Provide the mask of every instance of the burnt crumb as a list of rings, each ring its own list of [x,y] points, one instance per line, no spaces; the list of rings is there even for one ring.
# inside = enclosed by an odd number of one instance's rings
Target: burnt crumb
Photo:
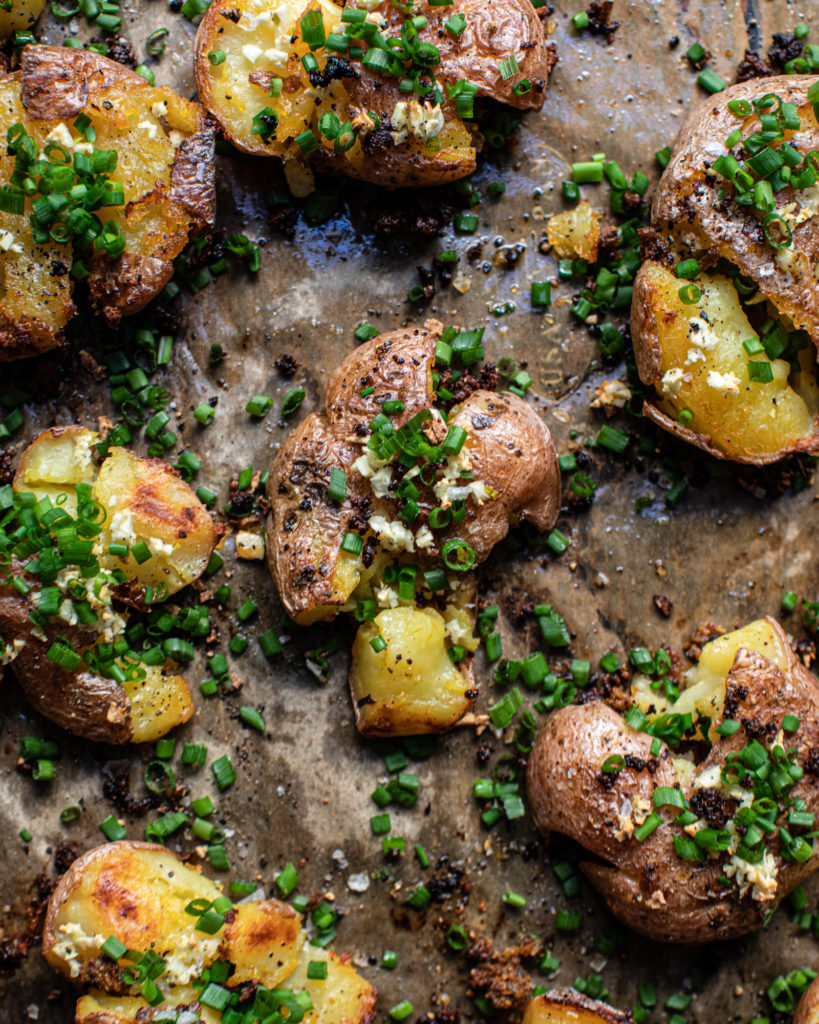
[[[655,606],[660,613],[662,615],[666,618],[670,617],[673,611],[673,604],[665,595],[653,595],[653,601]]]
[[[741,723],[747,734],[750,739],[759,739],[766,737],[773,738],[777,730],[777,725],[775,721],[771,721],[766,723],[761,722],[758,717],[754,717],[741,719]]]
[[[457,1008],[448,1006],[441,1007],[429,1012],[419,1019],[415,1024],[460,1024],[461,1019],[460,1012]]]
[[[311,84],[314,88],[326,88],[335,79],[360,79],[360,74],[347,59],[332,53],[327,60],[324,70],[316,69],[308,73]]]
[[[479,765],[484,766],[490,761],[493,751],[493,745],[488,742],[482,742],[476,753],[476,758]]]
[[[711,827],[722,828],[733,812],[733,801],[725,800],[717,789],[709,788],[703,788],[695,791],[690,798],[691,810],[700,818],[704,818]]]
[[[130,795],[130,780],[127,771],[113,777],[107,774],[103,781],[103,796],[119,810],[124,813],[133,814],[143,814],[157,806],[159,801],[158,795],[151,794],[141,799],[136,799]]]
[[[453,382],[451,370],[448,369],[441,373],[439,386],[444,388],[451,393],[455,402],[463,402],[478,390],[495,390],[500,383],[500,374],[494,363],[486,363],[482,370],[479,377],[475,377],[470,371],[464,371],[457,380]]]
[[[77,847],[71,842],[64,840],[59,843],[54,854],[54,866],[57,873],[61,876],[78,858],[80,853]]]
[[[122,973],[116,962],[105,956],[97,956],[82,964],[78,978],[78,982],[82,985],[101,989],[105,992],[116,995],[124,995],[129,991],[129,987],[124,983]]]
[[[627,754],[624,757],[624,766],[640,773],[646,768],[648,763],[646,760],[635,755]]]
[[[810,669],[817,658],[817,645],[815,640],[806,640],[799,640],[794,646],[795,653],[804,666]]]
[[[56,259],[51,261],[51,266],[50,275],[57,277],[66,275],[69,271],[69,266],[62,260]]]
[[[183,5],[183,0],[169,0],[169,9],[174,13],[178,13]]]
[[[687,658],[692,661],[697,661],[700,657],[702,652],[702,648],[710,641],[724,634],[725,630],[718,626],[712,623],[707,622],[699,624],[692,634],[684,648],[684,653]]]
[[[454,211],[451,205],[442,201],[432,204],[428,200],[420,201],[411,193],[394,193],[391,197],[390,207],[380,206],[369,212],[374,233],[382,237],[401,237],[409,234],[422,237],[435,237],[445,230],[451,221]],[[378,130],[366,138],[365,145],[376,134]]]
[[[747,48],[743,59],[737,67],[736,77],[737,84],[743,82],[757,78],[770,76],[772,73],[772,69],[764,63],[759,54]]]
[[[18,935],[6,936],[0,940],[0,977],[12,974],[20,967],[28,952],[40,939],[48,901],[57,883],[57,879],[50,879],[45,873],[38,873],[33,880],[34,893],[26,910],[26,923],[22,933]]]
[[[747,687],[740,685],[731,685],[727,687],[724,708],[724,719],[735,719],[740,703],[745,700],[748,694]]]
[[[670,50],[675,50],[679,46],[680,42],[680,37],[676,35],[669,39],[668,46]]]
[[[271,213],[268,218],[268,223],[272,229],[287,238],[292,239],[295,235],[295,231],[298,220],[298,210],[292,206],[286,206]]]
[[[598,782],[604,790],[608,790],[612,789],[616,781],[617,773],[615,772],[603,772],[601,771],[596,778]]]
[[[803,46],[802,40],[798,39],[791,33],[774,33],[772,44],[768,51],[767,58],[771,67],[780,71],[788,61],[793,60],[800,56]]]
[[[495,1009],[519,1010],[523,1008],[531,996],[533,984],[530,975],[523,965],[524,961],[539,957],[542,953],[542,943],[537,939],[524,939],[519,946],[510,947],[500,952],[490,952],[484,948],[484,959],[470,971],[470,983],[473,989],[483,995]],[[478,944],[473,943],[470,951]]]
[[[389,117],[385,115],[380,115],[378,126],[365,136],[359,138],[363,150],[366,155],[370,155],[390,146],[392,143],[392,128]]]
[[[607,43],[611,44],[620,22],[611,20],[611,13],[613,5],[613,0],[593,0],[586,11],[589,18],[588,31],[593,34],[604,36]]]
[[[500,384],[501,376],[496,364],[488,361],[483,367],[479,379],[479,387],[483,390],[496,390]]]
[[[421,286],[423,290],[423,299],[430,300],[436,295],[435,276],[434,271],[423,266],[417,266]]]
[[[697,60],[692,60],[690,56],[688,58],[693,68],[699,71],[703,70],[712,56],[711,52],[706,48],[703,56]]]
[[[255,998],[258,989],[259,983],[256,979],[244,985],[239,992],[238,1001],[239,1005],[246,1006],[253,1002]]]
[[[10,452],[3,449],[0,453],[0,484],[10,484],[14,475],[14,460]]]
[[[814,776],[819,776],[819,746],[812,746],[809,750],[807,755],[804,760],[804,765],[805,771]]]
[[[290,353],[285,353],[276,360],[274,364],[279,374],[286,379],[292,378],[296,371],[298,365],[294,357]]]
[[[442,856],[437,862],[435,875],[425,883],[434,901],[441,903],[457,892],[466,897],[473,887],[466,877],[465,868],[459,864],[452,864],[447,856]]]
[[[302,587],[306,586],[316,578],[316,571],[314,567],[310,566],[307,566],[297,573],[293,578],[293,584],[297,587]]]
[[[473,941],[467,949],[465,955],[468,962],[473,963],[482,963],[487,961],[492,952],[492,940],[484,936]]]
[[[121,36],[116,36],[112,39],[108,39],[104,40],[108,47],[107,54],[109,58],[118,62],[129,68],[135,68],[137,64],[137,60],[132,45],[128,40]]]
[[[231,514],[236,515],[243,516],[251,513],[254,505],[254,497],[252,492],[248,491],[240,491],[231,495]]]

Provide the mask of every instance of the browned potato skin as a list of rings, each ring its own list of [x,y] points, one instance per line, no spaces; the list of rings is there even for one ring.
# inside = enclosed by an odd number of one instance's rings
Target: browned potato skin
[[[549,74],[557,59],[553,48],[547,44],[545,29],[537,11],[528,0],[455,0],[450,6],[438,7],[423,3],[417,12],[429,20],[419,34],[421,39],[436,46],[441,56],[441,62],[435,69],[436,78],[450,84],[464,78],[478,87],[478,95],[492,98],[517,109],[540,109],[543,105]],[[399,92],[396,79],[368,74],[366,70],[360,79],[349,81],[346,86],[353,103],[362,109],[389,114],[397,100],[407,96]],[[388,5],[379,9],[389,22],[391,34],[399,35],[403,17],[396,8]],[[502,58],[515,53],[520,72],[506,80],[500,76],[499,66]],[[444,29],[445,22],[455,13],[464,14],[467,26],[459,38]],[[532,90],[521,96],[514,94],[514,86],[524,78],[532,82]]]
[[[360,346],[333,372],[328,385],[325,415],[311,414],[285,443],[274,461],[266,491],[272,507],[266,526],[268,563],[288,614],[298,621],[308,610],[331,601],[330,573],[339,557],[341,541],[362,502],[371,492],[368,482],[349,468],[364,449],[347,441],[359,423],[367,427],[387,397],[401,400],[406,408],[394,421],[398,427],[432,403],[431,373],[435,357],[436,335],[422,330],[390,332]],[[469,431],[465,448],[474,460],[477,477],[499,492],[499,497],[476,509],[469,502],[467,517],[454,531],[474,548],[478,562],[507,534],[510,525],[527,519],[543,530],[553,525],[559,510],[560,474],[547,426],[527,404],[513,395],[476,391],[449,418]],[[339,507],[325,495],[332,465],[347,470],[347,499]],[[311,557],[312,538],[317,531],[325,545],[320,562]],[[363,399],[359,392],[374,384],[377,390]],[[309,510],[299,508],[305,496],[310,500]],[[440,530],[441,543],[450,533]],[[443,420],[437,429],[445,434]]]
[[[535,824],[545,834],[555,831],[568,835],[600,860],[581,863],[581,868],[600,892],[612,913],[632,929],[661,942],[698,943],[736,938],[760,927],[769,909],[819,866],[819,853],[802,865],[779,860],[775,901],[758,902],[726,891],[716,882],[723,869],[719,860],[697,864],[678,858],[674,850],[668,809],[660,809],[665,821],[642,843],[630,838],[620,843],[614,836],[623,797],[650,799],[655,787],[674,784],[670,750],[664,745],[658,758],[651,759],[651,736],[630,729],[620,715],[601,702],[565,707],[552,715],[538,734],[528,765],[528,795]],[[760,654],[740,648],[726,682],[726,702],[736,705],[731,715],[738,720],[755,720],[761,728],[775,722],[777,729],[785,713],[799,715],[802,723],[792,742],[799,747],[798,763],[803,763],[807,752],[819,743],[819,680],[798,662],[786,642],[790,665],[785,674]],[[632,754],[646,762],[657,762],[654,772],[624,767],[608,790],[599,781],[600,765],[613,753]],[[724,764],[727,753],[741,749],[748,742],[744,727],[728,738],[720,739],[697,767],[697,775],[715,764]],[[792,793],[803,798],[814,813],[819,812],[819,790],[807,771]],[[648,902],[654,892],[661,892],[662,898]],[[681,789],[688,797],[692,782]],[[781,626],[769,619],[783,637]]]
[[[636,364],[640,378],[644,384],[657,385],[661,378],[660,350],[656,310],[660,304],[652,297],[655,290],[650,279],[649,266],[655,261],[649,260],[641,266],[635,278],[631,311],[631,333]],[[700,448],[715,458],[723,460],[729,457],[722,450],[713,444],[708,434],[693,431],[668,415],[647,399],[643,406],[644,415],[653,422],[681,440]],[[775,463],[788,455],[800,453],[815,454],[819,451],[819,417],[817,417],[813,434],[769,453],[755,453],[746,457],[736,453],[730,456],[731,461],[761,466]]]
[[[522,1024],[633,1024],[633,1016],[629,1013],[618,1010],[604,1003],[593,1000],[572,990],[556,989],[531,999],[525,1009]]]
[[[793,1024],[819,1024],[819,979],[816,979],[810,986],[803,995],[798,1005],[793,1018]]]
[[[753,278],[761,290],[796,326],[806,329],[819,347],[819,286],[810,271],[799,279],[780,269],[772,259],[772,251],[762,235],[758,219],[748,208],[732,206],[727,216],[724,205],[717,200],[717,190],[725,184],[716,174],[706,175],[705,154],[724,151],[724,139],[740,125],[746,134],[760,126],[756,116],[740,122],[727,107],[732,100],[753,100],[772,92],[797,106],[803,126],[792,136],[792,143],[803,153],[819,148],[819,127],[807,98],[808,90],[819,78],[812,76],[780,76],[754,79],[735,85],[701,102],[688,116],[679,130],[669,163],[662,176],[652,204],[652,225],[661,233],[670,225],[692,225],[702,237],[702,249],[725,258],[740,268],[742,274]],[[795,248],[806,253],[811,268],[819,258],[819,218],[813,217],[795,228],[793,233]],[[794,189],[786,188],[778,196],[778,206],[794,199]],[[635,306],[639,306],[635,285]]]
[[[125,691],[113,681],[87,671],[71,672],[57,665],[45,656],[55,635],[65,636],[76,649],[92,644],[97,636],[95,631],[62,623],[45,631],[48,638],[45,642],[33,635],[29,615],[34,603],[9,585],[0,587],[0,635],[8,644],[19,638],[26,643],[12,663],[13,671],[28,699],[36,709],[63,728],[92,741],[119,743],[128,742],[132,734],[129,699]],[[39,586],[39,581],[22,571],[22,565],[14,558],[10,567],[13,575],[22,576],[30,585]]]

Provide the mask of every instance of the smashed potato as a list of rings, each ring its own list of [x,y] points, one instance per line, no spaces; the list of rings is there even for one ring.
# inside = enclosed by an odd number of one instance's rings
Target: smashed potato
[[[819,126],[806,92],[819,79],[804,76],[752,80],[728,89],[698,106],[682,126],[652,205],[652,237],[645,242],[647,257],[635,279],[631,328],[640,379],[655,388],[655,398],[645,404],[646,415],[670,432],[721,458],[762,466],[795,452],[819,452],[819,380],[815,346],[819,344],[819,284],[814,273],[819,257],[819,181],[810,155],[819,145]],[[761,116],[769,134],[760,141]]]
[[[45,7],[45,0],[11,0],[8,9],[0,8],[0,38],[4,39],[18,31],[30,30],[35,24]]]
[[[291,187],[302,196],[312,190],[310,163],[392,188],[443,184],[472,173],[483,139],[472,126],[473,104],[488,96],[519,109],[540,108],[554,55],[537,12],[528,0],[457,0],[444,8],[421,3],[412,12],[426,20],[416,31],[403,11],[388,3],[339,6],[328,0],[292,0],[278,7],[267,0],[216,0],[204,15],[196,37],[195,66],[200,98],[232,143],[245,152],[284,159]],[[397,78],[408,74],[424,87],[409,94],[399,91]],[[405,38],[404,49],[378,49],[385,37]]]
[[[253,983],[255,999],[298,998],[305,1024],[371,1024],[376,992],[349,964],[349,959],[308,945],[301,916],[285,904],[269,899],[234,904],[222,895],[221,886],[196,872],[162,846],[136,842],[116,842],[94,849],[77,860],[60,881],[49,902],[43,933],[43,952],[50,965],[87,992],[77,1002],[76,1021],[91,1024],[103,1013],[108,1024],[125,1024],[152,1018],[151,1005],[167,1010],[178,1005],[195,1009],[207,1024],[217,1024],[221,1015],[198,1001],[205,986],[197,983],[203,972],[219,961],[229,965],[218,983],[234,1001],[240,988]],[[149,951],[157,997],[150,1003],[139,980],[129,984],[128,968]],[[309,963],[325,964],[326,978],[306,978]],[[211,915],[208,928],[197,928],[203,914]]]
[[[75,247],[61,219],[41,227],[43,238],[36,238],[30,220],[33,197],[21,198],[21,213],[0,212],[0,361],[30,356],[61,344],[63,329],[74,312],[73,277],[86,278],[93,305],[112,324],[144,307],[171,280],[173,260],[191,237],[211,227],[214,216],[214,131],[201,106],[182,99],[169,88],[150,86],[142,76],[90,50],[39,45],[23,49],[20,72],[0,76],[0,134],[23,132],[32,138],[33,153],[42,152],[54,167],[73,167],[80,181],[77,159],[97,160],[95,153],[115,152],[116,167],[103,158],[112,195],[121,188],[122,204],[102,206],[84,214],[96,219],[107,247]],[[7,187],[15,167],[15,151],[4,146],[0,158],[0,183]],[[71,275],[72,257],[83,258]]]
[[[448,409],[446,423],[436,405],[436,358],[450,358],[466,344],[480,346],[481,333],[451,330],[440,337],[423,330],[392,332],[359,346],[330,376],[324,415],[311,414],[299,425],[277,455],[266,487],[272,509],[266,525],[268,563],[288,614],[302,625],[333,618],[341,612],[354,612],[362,624],[354,646],[350,682],[359,730],[369,735],[399,735],[442,730],[459,720],[475,696],[468,655],[477,645],[472,633],[475,611],[471,569],[485,559],[513,525],[526,521],[542,531],[552,528],[560,508],[560,475],[550,435],[541,418],[516,394],[483,390],[475,379],[468,395]]]
[[[216,531],[209,514],[189,488],[160,460],[140,459],[120,447],[112,449],[97,471],[93,453],[99,436],[83,427],[75,426],[46,430],[24,451],[5,508],[14,507],[24,538],[6,530],[0,540],[10,556],[9,574],[0,584],[0,647],[30,702],[45,716],[87,739],[118,743],[153,741],[192,716],[193,707],[187,683],[164,659],[143,664],[132,651],[121,657],[112,648],[123,640],[128,622],[126,609],[117,610],[114,599],[132,604],[152,603],[177,591],[202,575],[216,542]],[[42,542],[50,552],[56,540],[54,561],[45,565],[43,555],[33,558]]]
[[[580,865],[615,915],[630,927],[660,941],[688,943],[734,938],[759,928],[771,909],[819,865],[809,831],[819,806],[819,788],[808,766],[819,739],[819,680],[797,660],[780,625],[768,617],[706,644],[699,664],[687,673],[679,699],[672,702],[659,687],[638,676],[632,696],[635,703],[625,718],[602,702],[563,708],[551,716],[539,732],[528,765],[528,791],[535,823],[545,833],[555,831],[568,835],[598,859]]]

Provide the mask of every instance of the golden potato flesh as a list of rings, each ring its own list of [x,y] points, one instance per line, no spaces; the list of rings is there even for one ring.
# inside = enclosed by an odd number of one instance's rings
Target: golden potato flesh
[[[447,655],[446,620],[436,609],[409,607],[387,608],[376,615],[374,621],[363,624],[358,631],[353,647],[350,684],[358,728],[365,735],[409,735],[441,731],[455,723],[470,707],[472,686]],[[380,636],[386,646],[377,652],[370,643]]]
[[[600,234],[599,216],[592,208],[587,200],[583,200],[574,207],[551,217],[547,225],[547,240],[560,258],[581,258],[591,262],[596,261]]]
[[[656,407],[664,417],[663,426],[683,423],[687,439],[701,438],[705,447],[721,457],[748,462],[766,462],[795,450],[819,451],[819,387],[815,351],[810,345],[799,352],[800,371],[795,373],[784,359],[769,360],[765,352],[749,356],[742,342],[759,342],[759,337],[746,316],[731,280],[723,275],[700,275],[695,283],[701,294],[697,303],[684,304],[679,296],[682,282],[661,264],[647,263],[640,270],[641,279],[635,289],[635,302],[644,304],[640,317],[651,325],[641,328],[643,340],[635,342],[641,376],[646,383],[653,383],[657,392]],[[770,382],[752,381],[748,366],[754,362],[770,366]]]
[[[129,700],[129,709],[132,734],[130,741],[134,743],[153,742],[192,717],[194,709],[188,684],[184,677],[163,671],[162,666],[144,666],[146,678],[138,680],[127,680],[121,684]]]
[[[784,672],[788,666],[788,655],[781,632],[770,619],[761,619],[719,637],[706,644],[696,665],[685,673],[684,686],[678,699],[672,705],[661,693],[651,688],[648,676],[636,675],[632,687],[632,696],[639,707],[652,718],[671,711],[676,714],[694,713],[711,719],[713,729],[722,718],[727,680],[738,651],[742,649],[756,652]]]
[[[196,928],[197,916],[184,910],[194,900],[200,901],[200,912],[222,896],[220,886],[199,874],[161,846],[119,841],[84,854],[65,874],[51,898],[44,927],[43,948],[47,960],[56,970],[82,985],[105,985],[104,974],[87,969],[86,964],[111,963],[101,952],[102,944],[112,935],[128,948],[141,952],[150,949],[165,961],[164,972],[155,980],[167,1006],[184,1005],[197,1000],[197,991],[192,985],[204,969],[216,960],[228,961],[234,968],[227,985],[236,989],[253,982],[269,990],[283,988],[309,993],[313,1006],[304,1019],[311,1024],[370,1024],[376,991],[352,969],[346,959],[307,945],[300,915],[284,904],[273,900],[251,901],[221,908],[224,921],[213,935]],[[95,1012],[107,1012],[115,1023],[142,1019],[139,1011],[147,1006],[136,984],[131,992],[113,976],[110,992],[93,989],[78,1001],[76,1020],[93,1022]],[[312,961],[327,963],[327,979],[307,979],[307,964]],[[203,1007],[203,1019],[211,1024],[220,1017]]]
[[[140,563],[133,555],[115,561],[128,578],[136,580],[144,587],[164,587],[167,594],[172,594],[199,577],[205,569],[216,542],[216,531],[210,515],[188,485],[161,460],[140,458],[123,448],[112,448],[102,465],[94,485],[93,495],[106,509],[107,515],[101,537],[104,546],[111,542],[126,543],[132,548],[141,543],[146,544],[151,556]]]
[[[524,1010],[523,1024],[633,1024],[632,1015],[615,1009],[601,1002],[591,1000],[573,990],[555,990],[538,996],[529,1002]]]
[[[45,7],[45,0],[11,0],[10,9],[0,9],[0,39],[9,36],[14,32],[31,29],[34,25]]]

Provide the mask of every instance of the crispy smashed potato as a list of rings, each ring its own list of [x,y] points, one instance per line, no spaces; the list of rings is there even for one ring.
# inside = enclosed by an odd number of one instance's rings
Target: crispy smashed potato
[[[267,0],[216,0],[204,15],[196,37],[195,66],[200,98],[236,147],[256,155],[277,156],[298,169],[287,174],[296,195],[312,191],[310,163],[392,188],[442,184],[470,174],[483,141],[447,90],[468,79],[478,102],[488,96],[519,109],[540,108],[554,56],[538,14],[528,0],[458,0],[444,8],[423,3],[412,12],[428,20],[414,39],[425,51],[442,95],[429,97],[399,92],[397,80],[342,50],[325,48],[322,42],[309,47],[301,23],[306,14],[322,23],[317,38],[333,35],[334,46],[348,26],[360,34],[351,43],[369,49],[360,32],[380,30],[383,36],[400,37],[406,15],[389,3],[340,6],[328,0],[294,0],[275,6]],[[465,23],[458,36],[443,27],[452,17]],[[511,59],[516,62],[515,71],[504,79],[500,64]],[[301,59],[307,55],[318,61],[312,71],[305,70]],[[358,16],[363,27],[357,30],[351,19]]]
[[[188,486],[160,460],[140,459],[124,449],[114,447],[98,469],[93,457],[97,434],[76,425],[42,432],[23,453],[12,487],[21,500],[44,501],[51,510],[61,510],[70,523],[78,513],[78,488],[83,489],[99,523],[95,544],[97,571],[85,577],[79,565],[66,564],[51,585],[58,591],[57,611],[39,625],[29,615],[39,609],[44,583],[23,553],[12,555],[10,577],[0,585],[0,646],[27,696],[38,710],[61,726],[88,739],[117,743],[153,741],[192,716],[193,708],[187,682],[166,664],[118,667],[107,674],[94,670],[100,644],[112,645],[124,635],[128,613],[116,609],[113,598],[133,604],[175,592],[202,575],[216,542],[216,531],[209,514]],[[48,656],[54,646],[68,645],[70,658],[67,664]]]
[[[771,909],[819,864],[794,811],[804,812],[806,822],[819,810],[819,789],[809,764],[819,741],[819,680],[797,660],[779,624],[768,617],[706,644],[699,664],[687,673],[678,701],[672,702],[645,678],[636,678],[628,720],[601,702],[563,708],[551,716],[537,736],[528,769],[528,791],[535,823],[545,833],[556,831],[571,837],[597,859],[580,865],[615,915],[630,927],[659,941],[692,943],[734,938],[758,929]]]
[[[107,176],[124,190],[124,205],[103,206],[94,214],[111,233],[120,232],[126,245],[117,257],[93,246],[86,256],[87,282],[94,307],[112,324],[144,307],[173,276],[172,261],[190,238],[211,227],[214,215],[213,130],[202,107],[181,98],[169,88],[150,86],[142,76],[90,50],[39,45],[24,48],[19,72],[0,76],[0,133],[4,139],[12,125],[22,125],[42,153],[48,147],[49,158],[58,163],[72,162],[77,155],[114,149],[118,164]],[[32,199],[27,197],[23,214],[0,212],[0,360],[18,359],[51,349],[61,343],[61,332],[73,314],[72,243],[51,238],[35,244],[29,222]],[[0,158],[0,182],[8,183],[16,161],[4,144]],[[85,131],[76,127],[87,117],[96,140],[87,144]]]
[[[253,983],[257,994],[282,988],[309,995],[305,1024],[370,1024],[374,1016],[375,989],[351,968],[348,959],[308,945],[301,917],[287,905],[271,899],[233,904],[222,896],[221,886],[196,872],[163,847],[139,842],[116,842],[94,849],[75,862],[61,880],[50,899],[43,934],[43,952],[50,965],[88,993],[79,998],[75,1019],[82,1024],[98,1023],[100,1013],[107,1024],[122,1024],[153,1019],[148,1001],[140,994],[140,983],[129,985],[122,971],[132,962],[126,954],[117,961],[102,951],[103,942],[112,937],[132,952],[151,952],[165,963],[155,982],[161,995],[160,1007],[194,1006],[208,1024],[217,1024],[221,1015],[198,1003],[199,991],[191,984],[216,960],[229,962],[232,971],[223,986],[232,990]],[[215,933],[196,929],[197,917],[184,909],[193,901],[217,916]],[[326,963],[326,979],[307,979],[309,962]]]
[[[476,607],[469,569],[483,561],[513,525],[527,521],[543,532],[553,526],[559,509],[560,483],[556,457],[547,426],[526,402],[510,392],[492,393],[477,387],[449,410],[446,424],[436,408],[432,376],[439,339],[425,330],[391,332],[359,347],[331,374],[324,415],[313,413],[300,424],[278,453],[267,484],[271,510],[266,529],[269,566],[288,614],[301,624],[330,619],[343,611],[354,611],[362,624],[354,646],[350,681],[359,730],[369,735],[400,735],[441,730],[457,722],[475,696],[468,655],[477,646],[472,631]],[[345,500],[336,500],[329,492],[334,478],[344,479]],[[394,461],[403,443],[406,465]]]
[[[604,1003],[590,999],[572,989],[563,990],[556,989],[533,998],[526,1006],[523,1018],[523,1024],[633,1024],[632,1014],[617,1010]]]
[[[815,346],[819,344],[819,283],[814,272],[819,258],[819,186],[809,154],[819,146],[819,126],[806,92],[819,79],[802,76],[751,80],[726,90],[700,104],[682,125],[652,205],[652,238],[634,284],[631,330],[638,369],[644,383],[655,386],[655,399],[645,404],[646,415],[672,433],[718,457],[761,466],[796,452],[819,453],[819,380]],[[760,114],[780,125],[779,134],[759,156],[755,142],[761,125]],[[770,169],[785,166],[787,177]],[[685,267],[683,278],[674,271]]]

